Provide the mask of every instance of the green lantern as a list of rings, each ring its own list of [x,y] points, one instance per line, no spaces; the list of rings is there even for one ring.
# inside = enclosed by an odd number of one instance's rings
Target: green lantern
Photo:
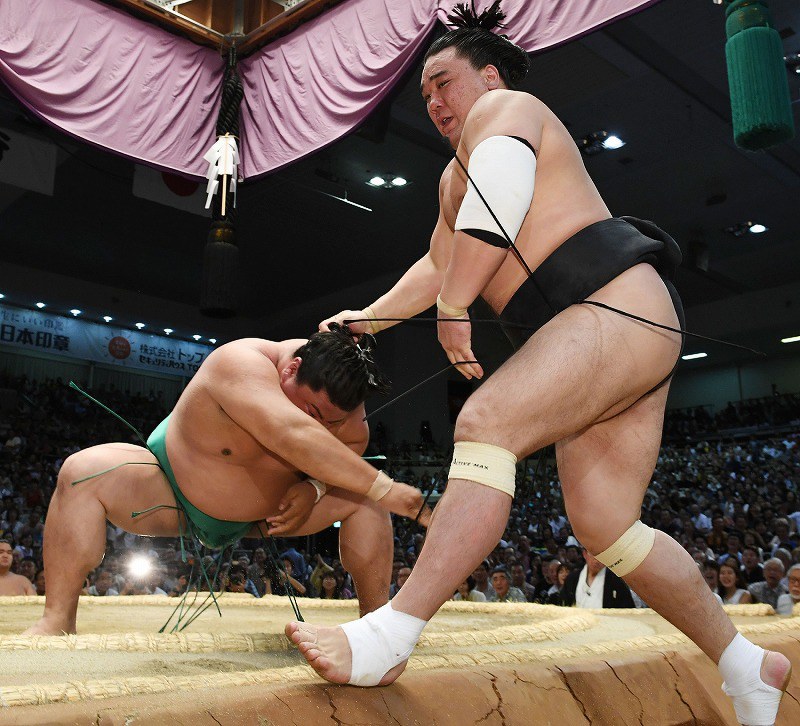
[[[735,144],[745,149],[753,150],[763,149],[791,139],[795,135],[787,76],[780,36],[772,26],[766,0],[729,0],[726,12],[726,53]]]

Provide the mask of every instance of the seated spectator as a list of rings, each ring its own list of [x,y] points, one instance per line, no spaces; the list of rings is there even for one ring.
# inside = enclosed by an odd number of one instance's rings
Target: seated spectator
[[[475,579],[470,575],[458,588],[452,599],[455,601],[486,602],[486,596],[481,592],[475,588]]]
[[[344,599],[342,593],[342,589],[337,580],[332,568],[331,571],[325,573],[321,580],[321,584],[318,597],[322,599]]]
[[[517,588],[510,585],[510,580],[507,571],[504,566],[497,566],[492,573],[492,586],[494,590],[494,594],[486,599],[490,602],[506,602],[523,603],[527,602],[525,596],[522,591]]]
[[[484,595],[488,602],[495,593],[493,586],[489,581],[489,564],[487,560],[484,560],[474,571],[472,574],[475,584],[474,589],[476,589]]]
[[[28,578],[11,572],[11,568],[13,560],[12,547],[10,542],[6,540],[0,540],[0,596],[12,596],[35,595],[36,592],[32,583]]]
[[[735,558],[731,557],[720,565],[718,579],[719,580],[718,591],[724,605],[747,604],[752,603],[752,597],[748,591],[740,568]]]
[[[113,586],[113,580],[111,572],[107,569],[99,569],[95,571],[95,579],[94,584],[87,589],[86,594],[93,596],[117,596],[121,593]]]
[[[765,581],[756,583],[749,585],[749,591],[753,598],[754,602],[768,604],[777,610],[777,603],[779,596],[788,593],[788,588],[780,583],[785,571],[784,566],[781,560],[776,558],[771,558],[764,564],[763,571]]]
[[[792,615],[794,607],[800,602],[800,564],[795,564],[788,570],[788,586],[789,592],[781,595],[778,598],[776,610],[779,615]]]
[[[287,595],[292,594],[301,596],[306,595],[307,591],[306,586],[293,576],[293,564],[290,558],[286,557],[282,559],[283,568],[278,570],[276,580],[272,584],[272,593],[278,595]]]
[[[315,567],[310,576],[309,580],[314,593],[319,593],[318,597],[322,597],[322,582],[324,577],[328,575],[333,575],[334,571],[333,567],[327,564],[321,554],[317,554]],[[393,568],[392,579],[393,583],[397,570]],[[402,563],[394,563],[398,570]]]
[[[768,542],[768,547],[773,556],[778,548],[784,548],[789,552],[799,545],[795,535],[790,535],[790,528],[789,521],[784,518],[780,518],[775,521],[775,536]]]
[[[719,584],[719,575],[720,567],[714,558],[704,561],[701,568],[703,576],[710,589],[714,592],[718,594]]]
[[[557,592],[549,596],[548,600],[548,604],[564,606],[566,593],[564,588],[566,583],[567,578],[572,571],[570,567],[567,564],[561,563],[557,570],[556,581],[555,585],[559,588]]]
[[[745,582],[749,585],[757,582],[764,581],[763,568],[760,562],[760,558],[758,550],[754,547],[750,546],[746,546],[742,552],[743,575]]]
[[[253,594],[252,592],[248,592],[246,587],[248,582],[246,572],[243,568],[237,568],[231,570],[228,576],[225,591],[227,592],[245,594]]]
[[[740,551],[740,539],[738,534],[732,533],[728,535],[726,552],[721,555],[717,558],[717,562],[721,565],[729,558],[734,558],[737,563],[741,564],[742,555]]]
[[[536,588],[526,581],[525,574],[522,564],[517,561],[513,561],[510,567],[511,586],[516,588],[523,592],[528,602],[534,602],[536,598]]]
[[[406,582],[412,571],[410,567],[401,567],[398,571],[395,580],[391,583],[389,593],[389,598],[392,599]]]
[[[257,547],[253,553],[253,561],[247,570],[248,578],[254,585],[258,593],[258,597],[262,597],[266,592],[266,568],[267,556],[265,550],[261,547]]]
[[[36,575],[36,565],[34,559],[31,557],[26,557],[21,560],[17,569],[17,573],[25,577],[33,583]]]
[[[34,580],[34,586],[36,590],[36,594],[43,597],[46,593],[45,576],[45,569],[40,569],[36,574]]]
[[[634,601],[630,589],[624,581],[607,568],[584,548],[583,555],[586,565],[580,570],[575,570],[567,576],[564,586],[563,602],[567,606],[577,605],[577,607],[597,609],[604,608],[631,608],[635,607]]]

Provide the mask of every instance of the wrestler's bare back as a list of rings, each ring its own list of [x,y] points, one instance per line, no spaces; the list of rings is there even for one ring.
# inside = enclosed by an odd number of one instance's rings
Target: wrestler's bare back
[[[198,508],[210,516],[236,521],[253,521],[277,514],[279,502],[290,486],[302,480],[301,472],[257,441],[243,426],[233,421],[214,396],[217,380],[222,371],[218,362],[221,348],[210,355],[182,394],[171,416],[166,441],[169,459],[182,492]],[[270,366],[279,372],[291,362],[297,349],[307,341],[300,339],[277,342],[259,339],[242,339],[225,345],[227,354],[245,348],[258,351],[263,357],[263,366]],[[335,437],[347,444],[364,437],[363,406],[359,406],[340,425],[328,428]],[[243,387],[240,395],[254,397],[264,392]]]
[[[483,95],[472,107],[457,153],[464,165],[468,167],[469,151],[476,145],[470,137],[470,128],[480,125],[480,117],[490,115],[494,124],[514,131],[532,144],[537,156],[534,198],[515,243],[530,268],[534,269],[563,242],[576,232],[590,224],[611,217],[610,213],[586,170],[575,142],[565,127],[546,105],[528,93],[498,89]],[[442,214],[450,233],[449,240],[434,240],[432,244],[452,245],[452,232],[461,203],[466,192],[466,176],[454,158],[446,167],[440,181],[440,201]],[[496,312],[500,313],[527,276],[527,271],[510,253],[498,272],[482,292],[482,296]],[[449,249],[439,251],[449,259]]]

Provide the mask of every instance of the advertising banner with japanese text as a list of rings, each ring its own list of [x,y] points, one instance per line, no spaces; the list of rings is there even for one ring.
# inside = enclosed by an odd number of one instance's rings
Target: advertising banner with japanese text
[[[0,304],[0,343],[21,351],[34,351],[163,374],[191,377],[213,348],[181,340],[117,328],[111,324],[101,324]]]

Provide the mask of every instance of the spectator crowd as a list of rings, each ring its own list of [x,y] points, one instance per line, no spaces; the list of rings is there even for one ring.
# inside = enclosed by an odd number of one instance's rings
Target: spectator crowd
[[[694,558],[711,588],[725,604],[766,603],[785,615],[800,601],[800,501],[798,489],[798,426],[800,395],[776,396],[743,405],[731,405],[714,417],[704,407],[667,415],[665,442],[642,510],[642,521],[676,539]],[[58,380],[39,382],[0,373],[0,595],[46,593],[46,578],[42,558],[44,519],[60,466],[68,455],[84,447],[112,440],[131,441],[131,433],[110,415]],[[199,586],[262,597],[267,594],[336,599],[355,598],[353,582],[334,553],[318,547],[312,537],[265,542],[246,539],[222,554],[189,547],[184,556],[176,539],[138,537],[108,525],[106,559],[87,579],[83,592],[93,596],[122,596],[128,594],[181,595],[202,565],[210,578]],[[553,461],[533,458],[519,463],[517,495],[502,541],[452,596],[454,600],[545,603],[586,607],[623,607],[646,606],[626,585],[580,547],[568,523]],[[427,421],[422,423],[419,443],[390,443],[385,427],[380,423],[373,434],[373,450],[386,456],[385,469],[393,477],[418,486],[436,501],[446,486],[446,452],[437,450]],[[166,403],[159,394],[134,395],[109,387],[91,393],[123,415],[146,435],[166,414]],[[424,544],[425,534],[405,520],[396,520],[390,597],[395,595],[409,577]],[[747,435],[725,436],[725,429],[753,427]]]

